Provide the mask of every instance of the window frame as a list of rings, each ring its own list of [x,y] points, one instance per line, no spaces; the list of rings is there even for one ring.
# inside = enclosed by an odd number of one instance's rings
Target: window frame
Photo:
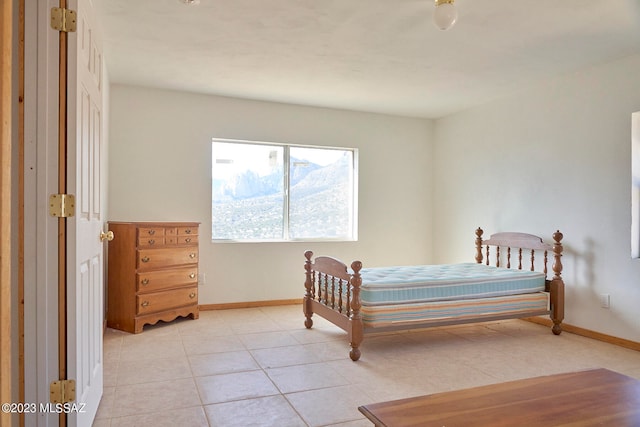
[[[211,175],[210,208],[212,230],[210,236],[212,243],[276,243],[299,242],[353,242],[358,241],[358,203],[359,199],[358,192],[359,184],[358,180],[359,170],[359,148],[333,146],[270,142],[265,141],[243,140],[220,138],[213,137],[211,141],[211,167],[212,173],[215,166],[213,144],[218,143],[225,143],[280,147],[283,151],[283,184],[284,188],[283,207],[283,235],[281,239],[276,238],[260,239],[217,239],[213,237],[213,175]],[[301,238],[291,238],[289,228],[290,230],[290,151],[292,147],[297,148],[331,150],[350,151],[352,155],[352,163],[351,167],[352,177],[352,209],[350,221],[351,227],[351,235],[347,237],[323,237]]]

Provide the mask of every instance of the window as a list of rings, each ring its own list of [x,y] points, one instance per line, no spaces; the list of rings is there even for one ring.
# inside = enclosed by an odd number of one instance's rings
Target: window
[[[243,241],[341,240],[355,240],[357,236],[357,149],[317,147],[214,139],[212,143],[212,240]]]

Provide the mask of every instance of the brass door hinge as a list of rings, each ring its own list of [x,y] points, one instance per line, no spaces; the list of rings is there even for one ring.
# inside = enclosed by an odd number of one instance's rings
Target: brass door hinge
[[[75,197],[70,194],[51,194],[49,201],[49,215],[56,217],[71,217],[75,215]]]
[[[75,401],[75,380],[71,379],[69,380],[63,380],[53,381],[50,385],[50,403],[69,403]]]
[[[77,27],[77,16],[76,11],[63,8],[55,7],[51,9],[51,27],[56,30],[63,32],[75,32]]]

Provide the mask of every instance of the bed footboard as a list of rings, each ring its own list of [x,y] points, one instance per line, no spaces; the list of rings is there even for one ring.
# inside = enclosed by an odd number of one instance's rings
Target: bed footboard
[[[553,260],[552,268],[554,275],[551,280],[546,279],[546,290],[549,294],[550,302],[550,311],[549,315],[552,322],[552,332],[558,336],[562,331],[562,323],[564,319],[564,304],[565,286],[562,276],[563,265],[561,260],[563,249],[562,241],[563,235],[558,229],[552,236],[554,244],[544,243],[540,237],[531,234],[509,232],[492,234],[489,239],[483,240],[483,230],[479,227],[476,231],[476,262],[490,264],[490,248],[494,247],[495,267],[512,268],[512,250],[518,257],[513,263],[513,268],[522,269],[527,266],[523,262],[523,249],[530,250],[529,263],[530,270],[534,272],[535,251],[543,251],[543,271],[547,276],[547,260],[548,252],[552,252]],[[506,249],[506,265],[504,258]]]
[[[313,317],[314,312],[347,332],[351,346],[350,357],[353,361],[357,361],[361,354],[359,347],[363,340],[364,334],[364,327],[361,314],[360,287],[362,281],[360,275],[362,264],[359,260],[352,262],[351,267],[353,274],[349,274],[346,265],[335,258],[322,256],[316,258],[312,263],[313,251],[305,251],[305,295],[303,301],[303,309],[305,317],[305,327],[309,329],[313,326]]]

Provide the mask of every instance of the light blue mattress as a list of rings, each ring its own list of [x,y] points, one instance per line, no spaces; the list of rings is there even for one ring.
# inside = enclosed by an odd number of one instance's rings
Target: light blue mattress
[[[463,263],[459,264],[362,268],[361,302],[363,306],[417,303],[439,301],[474,299],[533,293],[545,290],[545,273],[503,268],[474,263]]]

